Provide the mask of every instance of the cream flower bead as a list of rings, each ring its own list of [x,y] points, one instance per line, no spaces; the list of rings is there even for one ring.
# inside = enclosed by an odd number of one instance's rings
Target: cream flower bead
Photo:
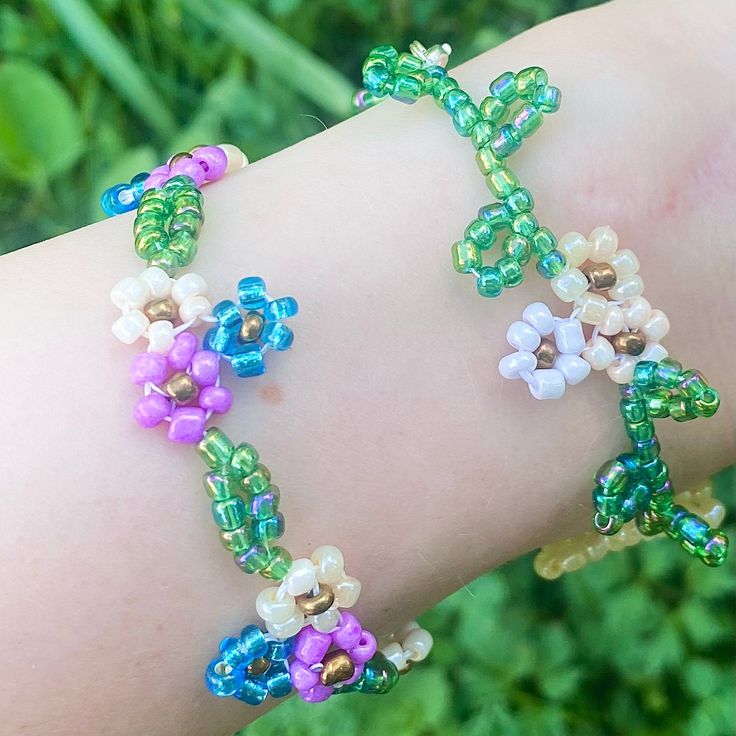
[[[399,672],[407,668],[407,656],[402,645],[398,642],[391,642],[382,648],[381,652],[386,658],[394,664]]]
[[[151,352],[163,354],[167,354],[174,342],[175,337],[173,323],[163,320],[159,320],[149,324],[148,330],[149,348]]]
[[[317,576],[314,564],[310,559],[303,558],[293,560],[291,567],[283,580],[283,584],[289,595],[296,596],[303,595],[309,593],[317,587]]]
[[[333,607],[322,613],[309,617],[309,623],[317,630],[323,633],[330,633],[339,625],[340,619],[340,613],[337,607]]]
[[[278,624],[268,620],[265,622],[267,631],[273,636],[278,639],[286,639],[296,635],[303,628],[306,623],[304,614],[298,609],[293,616],[282,623]]]
[[[643,326],[650,316],[652,312],[652,308],[648,300],[641,295],[632,299],[628,300],[622,308],[626,325],[630,329],[637,329]]]
[[[642,325],[641,330],[648,339],[653,342],[658,342],[669,333],[670,327],[669,321],[665,313],[659,309],[655,309],[651,313],[646,322]]]
[[[138,310],[134,310],[126,313],[113,323],[112,327],[112,331],[115,337],[125,344],[132,344],[145,334],[150,324],[149,320],[143,313]]]
[[[256,598],[256,610],[258,614],[264,621],[276,624],[284,624],[288,621],[293,618],[296,612],[296,602],[294,597],[287,594],[279,596],[280,586],[272,586],[261,591]]]
[[[618,305],[609,303],[607,306],[605,315],[599,326],[599,330],[600,334],[610,336],[620,333],[625,328],[625,320],[623,311]]]
[[[356,604],[359,598],[361,591],[361,582],[356,578],[345,575],[337,584],[333,586],[333,591],[335,595],[335,604],[340,608],[350,608]]]
[[[558,249],[565,257],[568,264],[571,268],[575,268],[583,263],[591,257],[592,249],[592,245],[582,234],[575,232],[570,232],[561,237],[558,243]]]
[[[241,168],[244,168],[249,162],[245,153],[235,145],[227,143],[218,144],[218,148],[222,149],[227,158],[227,166],[224,174],[229,174]]]
[[[344,558],[341,552],[337,547],[329,545],[325,545],[316,549],[310,556],[316,570],[317,579],[320,583],[333,584],[338,583],[344,576]]]
[[[611,343],[602,336],[596,336],[582,352],[581,357],[589,363],[594,370],[606,370],[615,358],[615,352]]]
[[[405,626],[396,638],[398,639],[383,647],[381,651],[397,668],[401,672],[412,662],[418,662],[424,660],[429,654],[433,645],[433,639],[430,633],[415,622],[411,622],[409,625]]]
[[[633,378],[634,371],[637,361],[633,356],[623,356],[615,361],[606,369],[609,376],[615,383],[622,384],[629,383]]]
[[[594,229],[589,236],[589,241],[591,245],[591,252],[589,258],[595,262],[608,262],[611,257],[615,254],[618,247],[618,237],[615,231],[609,226],[602,226]]]
[[[551,280],[551,288],[561,301],[568,303],[573,302],[585,292],[586,292],[589,286],[588,280],[581,270],[577,268],[571,268]]]
[[[611,256],[608,261],[615,271],[618,279],[621,280],[638,273],[640,266],[639,260],[633,251],[629,249],[623,249]]]
[[[597,325],[601,323],[605,317],[607,308],[607,301],[602,295],[587,292],[576,298],[575,303],[581,308],[578,317],[582,323],[593,325]]]

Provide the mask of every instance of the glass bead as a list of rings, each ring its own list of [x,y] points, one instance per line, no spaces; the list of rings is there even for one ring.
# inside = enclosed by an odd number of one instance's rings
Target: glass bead
[[[486,147],[494,133],[495,129],[491,122],[481,119],[473,128],[471,134],[471,142],[476,150]]]
[[[716,413],[720,405],[720,398],[718,392],[712,388],[708,388],[696,398],[691,399],[692,407],[693,411],[700,417],[711,417]]]
[[[459,108],[453,115],[453,124],[457,133],[464,137],[470,137],[475,126],[483,120],[477,107],[471,102]]]
[[[632,422],[639,422],[647,419],[647,407],[644,401],[621,400],[619,405],[621,415],[625,421]]]
[[[170,235],[168,247],[169,251],[177,256],[181,266],[187,266],[192,262],[197,252],[197,242],[195,237],[187,230],[179,230]]]
[[[690,400],[682,397],[672,397],[668,403],[669,415],[676,421],[681,422],[688,421],[696,418],[696,415],[694,411]]]
[[[482,100],[480,107],[481,114],[494,126],[502,121],[505,117],[508,111],[508,106],[500,100],[494,97],[487,97]]]
[[[205,675],[205,682],[208,689],[211,693],[219,697],[225,697],[233,695],[242,687],[244,679],[244,674],[242,669],[238,668],[233,668],[227,665],[218,657],[208,665]]]
[[[176,214],[170,225],[170,230],[174,232],[181,230],[186,231],[191,237],[195,239],[199,236],[203,222],[203,218],[195,213],[189,212],[184,212]]]
[[[530,100],[539,86],[545,86],[548,82],[548,73],[542,68],[537,66],[533,66],[524,69],[517,73],[515,79],[515,85],[517,94],[523,99]]]
[[[282,513],[277,513],[276,515],[254,522],[252,529],[255,542],[266,544],[283,536],[285,529],[285,520]]]
[[[261,350],[256,344],[248,344],[241,347],[240,351],[231,357],[230,362],[233,369],[238,377],[252,377],[264,374],[266,368]]]
[[[597,485],[608,495],[614,495],[622,493],[629,478],[630,470],[626,463],[619,458],[608,461],[601,466],[596,473],[594,478]]]
[[[178,255],[175,253],[168,250],[163,250],[156,253],[152,256],[148,258],[147,263],[148,267],[158,267],[165,271],[168,275],[172,276],[183,265]]]
[[[502,102],[507,105],[512,102],[517,98],[517,92],[515,84],[515,78],[513,72],[505,72],[492,81],[488,88],[491,96],[498,99]]]
[[[423,63],[419,58],[410,53],[400,53],[396,62],[396,71],[405,74],[409,74],[415,71],[422,69]]]
[[[532,251],[531,244],[528,239],[520,235],[515,234],[505,237],[503,245],[503,251],[507,256],[512,258],[522,266],[526,265],[530,260]]]
[[[396,100],[408,104],[412,104],[420,98],[422,90],[422,86],[420,81],[413,77],[405,74],[397,74],[394,80],[391,95]]]
[[[157,228],[164,230],[166,219],[160,214],[153,212],[144,212],[142,213],[138,213],[134,221],[133,230],[134,238],[136,238],[141,231],[147,228]]]
[[[502,230],[510,226],[510,220],[507,210],[503,204],[495,202],[480,208],[478,214],[478,218],[488,222],[494,231]]]
[[[268,686],[260,679],[249,678],[244,680],[242,687],[234,694],[235,698],[249,705],[256,706],[264,702],[268,694]]]
[[[488,222],[479,218],[472,221],[467,227],[464,234],[466,239],[471,240],[479,248],[483,250],[489,249],[494,243],[496,238],[496,234]]]
[[[231,469],[242,477],[252,474],[258,465],[259,455],[255,447],[247,443],[241,443],[232,450],[229,461]]]
[[[495,267],[500,273],[502,282],[504,287],[509,288],[515,287],[522,283],[523,279],[523,272],[520,264],[513,258],[507,256],[501,258],[495,263]]]
[[[252,522],[249,518],[245,524],[233,530],[220,530],[219,537],[222,545],[229,551],[235,554],[243,552],[251,546],[254,542],[252,527]]]
[[[561,91],[556,87],[548,85],[538,87],[534,92],[532,99],[532,103],[543,113],[553,113],[559,110],[561,103]]]
[[[280,489],[275,485],[271,484],[263,493],[253,496],[249,505],[249,514],[258,521],[274,515],[278,510],[280,499]]]
[[[258,465],[254,471],[243,479],[242,485],[244,492],[253,495],[257,495],[266,492],[270,485],[271,475],[269,470],[263,465]]]
[[[268,320],[281,320],[295,316],[298,312],[298,305],[296,300],[292,297],[281,297],[267,303],[263,309],[264,317]]]
[[[646,393],[646,402],[648,415],[652,418],[665,418],[669,416],[669,403],[670,393],[665,389],[652,389]]]
[[[448,76],[437,81],[433,88],[433,96],[439,105],[444,106],[444,101],[446,96],[450,91],[458,88],[458,82],[453,78]]]
[[[387,60],[389,62],[394,64],[398,61],[399,53],[393,46],[387,45],[380,45],[371,50],[369,58],[376,57]]]
[[[516,152],[520,147],[522,143],[522,139],[518,131],[511,124],[503,124],[491,140],[490,147],[498,158],[506,158]]]
[[[593,503],[597,512],[606,516],[618,516],[623,510],[624,497],[621,495],[606,495],[594,490],[593,495]]]
[[[551,279],[559,275],[565,270],[566,266],[565,257],[558,250],[554,250],[541,258],[536,265],[537,272],[544,278]],[[534,239],[544,229],[540,227],[540,230],[535,234]]]
[[[691,370],[687,370],[682,373],[680,377],[680,387],[689,398],[697,398],[705,393],[713,390],[704,377],[699,371]]]
[[[235,561],[239,568],[248,574],[254,574],[266,568],[270,561],[269,551],[262,545],[255,544],[240,554],[235,555]]]
[[[534,208],[534,201],[530,191],[524,188],[518,188],[506,198],[505,203],[507,210],[511,215],[518,215],[522,213],[529,212]]]
[[[448,91],[443,100],[443,106],[448,113],[453,114],[459,109],[471,101],[470,96],[464,91],[458,88],[456,88]]]
[[[266,675],[266,684],[270,695],[275,698],[285,697],[292,691],[292,685],[290,675],[288,670],[282,665],[272,665],[269,669]]]
[[[502,162],[495,154],[490,146],[486,146],[476,151],[476,162],[480,171],[483,176],[487,176],[490,172],[503,166]]]
[[[233,444],[223,431],[216,427],[211,427],[205,431],[204,436],[197,445],[197,452],[207,465],[212,468],[218,468],[224,466],[229,462],[235,448]]]
[[[530,212],[526,212],[515,216],[512,222],[512,228],[513,232],[526,238],[532,237],[539,227],[536,217]]]
[[[237,488],[234,479],[221,472],[217,471],[208,473],[204,477],[204,488],[210,498],[217,501],[224,500],[230,498],[237,493]]]
[[[392,83],[391,73],[386,65],[379,62],[373,61],[368,68],[364,67],[363,76],[363,85],[369,92],[379,97],[384,96],[390,91]]]
[[[530,137],[542,124],[543,120],[543,116],[541,112],[531,105],[528,104],[523,106],[514,118],[513,123],[514,128],[522,138]]]
[[[652,361],[641,361],[636,364],[634,371],[633,380],[634,385],[643,389],[647,389],[655,385],[657,378],[657,366],[658,364]]]
[[[459,273],[470,273],[478,269],[482,266],[482,258],[480,250],[476,244],[471,240],[467,239],[454,243],[451,250],[454,269]]]
[[[503,200],[515,190],[519,187],[519,182],[515,174],[505,167],[500,167],[486,175],[486,182],[488,187],[497,199]]]
[[[279,581],[283,580],[289,571],[293,561],[291,554],[284,547],[276,546],[271,549],[271,557],[269,562],[260,572],[261,576],[267,579]]]
[[[487,266],[479,269],[478,275],[476,283],[478,293],[482,296],[487,297],[495,297],[501,294],[503,287],[503,282],[500,271],[496,268],[491,266]]]
[[[238,497],[232,497],[221,501],[214,501],[211,506],[212,514],[215,522],[219,528],[226,530],[233,530],[243,525],[246,519],[246,508],[242,499]]]
[[[183,190],[188,192],[194,190],[198,190],[193,179],[187,175],[179,174],[168,179],[162,188],[164,192],[173,195]]]
[[[399,674],[395,665],[391,662],[379,651],[365,664],[363,673],[359,679],[359,692],[373,694],[383,694],[389,692],[396,684],[399,678]]]
[[[539,227],[531,237],[533,250],[536,255],[541,258],[554,252],[557,245],[557,241],[553,233],[546,227]],[[560,253],[563,259],[563,263],[566,263],[564,256]]]
[[[268,647],[266,657],[270,660],[274,662],[286,661],[290,657],[293,652],[294,646],[294,639],[290,638],[282,641],[275,640],[269,641],[267,645]]]
[[[250,276],[242,279],[238,282],[238,300],[240,305],[245,309],[253,310],[264,307],[267,303],[265,282],[261,277],[255,276]]]
[[[160,251],[166,248],[169,242],[169,238],[165,229],[161,227],[148,227],[140,229],[134,239],[134,246],[136,254],[143,259],[148,259]]]
[[[679,385],[682,369],[682,365],[677,361],[671,358],[666,358],[656,364],[655,377],[657,384],[666,388],[675,388]]]
[[[646,462],[659,456],[660,450],[660,446],[657,437],[653,436],[651,439],[634,442],[634,451],[637,456],[642,462]]]
[[[632,440],[637,442],[650,439],[654,436],[654,426],[652,422],[648,420],[637,422],[625,422],[626,433]]]
[[[264,327],[262,333],[261,338],[265,344],[272,349],[279,351],[283,351],[289,349],[293,343],[294,338],[294,334],[290,327],[280,322],[267,322]]]

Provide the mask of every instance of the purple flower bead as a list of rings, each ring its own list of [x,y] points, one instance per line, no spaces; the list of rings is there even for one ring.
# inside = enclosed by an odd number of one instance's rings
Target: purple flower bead
[[[323,702],[329,698],[333,691],[333,687],[324,685],[323,686],[321,683],[308,690],[299,692],[300,697],[307,702],[315,703],[318,702]]]
[[[193,378],[199,386],[207,386],[214,385],[219,377],[220,364],[220,357],[218,353],[208,350],[202,350],[194,354],[191,360],[191,374]]]
[[[199,405],[205,410],[220,414],[224,414],[231,408],[233,398],[230,390],[221,386],[207,386],[201,390],[199,397]]]
[[[327,653],[332,643],[332,637],[328,634],[323,633],[316,630],[310,625],[302,628],[296,636],[293,653],[295,658],[309,665],[317,664],[321,661]]]
[[[365,663],[373,657],[377,648],[377,643],[375,638],[371,632],[363,630],[357,644],[348,651],[349,656],[356,665]]]
[[[320,679],[319,672],[310,669],[305,663],[296,658],[290,665],[289,672],[292,683],[295,688],[300,691],[306,691],[314,687],[320,683]]]
[[[192,360],[197,348],[197,338],[191,333],[185,331],[176,336],[175,340],[166,357],[171,367],[180,371],[186,370]],[[196,382],[196,377],[193,377]]]
[[[201,407],[187,406],[182,406],[173,410],[169,427],[168,436],[171,441],[179,443],[195,443],[203,438],[206,422],[206,412]]]
[[[147,382],[158,384],[163,383],[167,375],[168,370],[168,366],[166,357],[157,353],[148,352],[136,355],[131,365],[130,372],[130,378],[132,382],[141,385]]]
[[[222,177],[227,169],[227,156],[223,150],[216,146],[205,146],[196,150],[192,154],[192,160],[196,162],[205,172],[207,181],[213,181]]]
[[[346,611],[340,613],[340,622],[338,626],[331,634],[332,642],[339,648],[347,651],[357,646],[361,638],[363,631],[362,627],[358,619],[354,615]]]
[[[198,188],[204,183],[206,176],[205,171],[202,166],[191,158],[184,157],[178,160],[171,166],[171,176],[183,175],[188,176],[192,179]]]
[[[158,393],[152,393],[139,400],[134,410],[134,417],[143,428],[151,428],[156,426],[168,416],[171,410],[170,400]]]

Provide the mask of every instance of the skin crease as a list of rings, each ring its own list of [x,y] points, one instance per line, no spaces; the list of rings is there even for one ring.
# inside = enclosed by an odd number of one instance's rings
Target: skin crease
[[[489,196],[466,142],[428,99],[410,108],[391,101],[206,188],[206,222],[193,270],[205,276],[216,298],[232,297],[239,276],[261,273],[274,296],[293,294],[301,303],[293,351],[269,356],[266,377],[234,384],[236,407],[217,424],[235,439],[255,443],[282,491],[287,530],[283,543],[298,557],[325,543],[338,544],[364,591],[355,612],[377,633],[386,633],[487,570],[539,545],[589,527],[591,477],[600,463],[629,447],[618,416],[616,387],[596,373],[557,402],[535,402],[521,382],[503,381],[495,366],[507,349],[503,334],[527,304],[540,298],[564,311],[530,265],[523,286],[492,301],[477,297],[472,278],[452,273],[449,246]],[[161,431],[141,431],[130,417],[137,393],[126,376],[134,351],[113,339],[108,329],[116,314],[106,295],[117,279],[143,270],[131,248],[131,216],[121,216],[7,256],[0,263],[0,330],[6,346],[0,382],[6,388],[0,434],[5,492],[0,497],[0,660],[6,664],[0,694],[3,731],[9,734],[226,735],[263,711],[207,694],[200,676],[222,638],[257,620],[253,602],[264,581],[241,574],[220,546],[199,480],[204,468],[191,448],[171,446]],[[512,158],[511,167],[534,194],[538,219],[558,234],[609,223],[639,256],[648,298],[670,316],[673,328],[664,345],[688,367],[699,367],[721,392],[722,406],[715,418],[682,424],[660,421],[657,433],[679,490],[736,460],[734,346],[729,316],[734,313],[736,154],[733,120],[736,53],[730,33],[736,13],[730,1],[691,2],[618,2],[542,25],[452,72],[478,102],[490,80],[502,71],[540,63],[563,92],[563,108]]]

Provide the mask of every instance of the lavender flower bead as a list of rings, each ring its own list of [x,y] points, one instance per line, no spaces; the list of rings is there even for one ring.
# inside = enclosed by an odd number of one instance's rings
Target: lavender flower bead
[[[293,653],[295,658],[309,665],[320,663],[329,649],[333,640],[331,635],[316,631],[310,624],[301,629],[296,637]]]
[[[169,427],[168,436],[171,441],[179,443],[197,443],[203,438],[206,422],[206,414],[203,408],[191,406],[183,406],[177,408],[172,412]]]
[[[136,355],[131,365],[129,374],[132,382],[141,385],[150,382],[158,385],[164,381],[167,375],[168,369],[167,361],[166,357],[157,353],[148,352]]]
[[[314,687],[320,683],[320,679],[319,672],[312,670],[302,661],[296,659],[290,664],[289,671],[292,683],[295,688],[300,691],[306,691]]]
[[[137,422],[144,428],[151,428],[157,426],[169,413],[171,409],[171,402],[165,397],[160,394],[154,392],[138,400],[134,410],[134,416]]]
[[[189,176],[198,188],[204,183],[206,177],[205,170],[195,161],[191,158],[180,158],[171,167],[171,176],[182,175]]]
[[[177,335],[167,355],[168,363],[176,370],[182,371],[186,369],[193,358],[197,347],[197,338],[191,333],[186,331]]]
[[[226,171],[228,162],[227,156],[223,150],[216,146],[205,146],[196,150],[192,154],[192,160],[196,162],[205,172],[207,181],[213,181],[222,177]]]
[[[164,164],[153,169],[144,183],[144,191],[153,188],[161,188],[171,176],[169,166]]]
[[[225,387],[219,386],[208,386],[203,388],[199,395],[199,405],[205,410],[220,414],[226,413],[232,407],[233,397],[231,391]]]
[[[329,698],[333,691],[333,687],[319,684],[314,687],[306,691],[300,691],[299,694],[304,701],[313,703],[326,701]]]
[[[341,612],[339,625],[331,634],[332,641],[337,647],[347,651],[357,646],[363,633],[362,627],[359,621],[354,615],[347,611]]]
[[[373,657],[377,648],[377,643],[375,637],[368,630],[363,630],[357,645],[352,648],[348,651],[349,656],[356,665],[365,663]]]
[[[220,358],[219,354],[213,351],[205,350],[201,350],[194,354],[191,360],[191,375],[193,379],[199,387],[211,386],[215,384],[219,375],[219,364]]]

